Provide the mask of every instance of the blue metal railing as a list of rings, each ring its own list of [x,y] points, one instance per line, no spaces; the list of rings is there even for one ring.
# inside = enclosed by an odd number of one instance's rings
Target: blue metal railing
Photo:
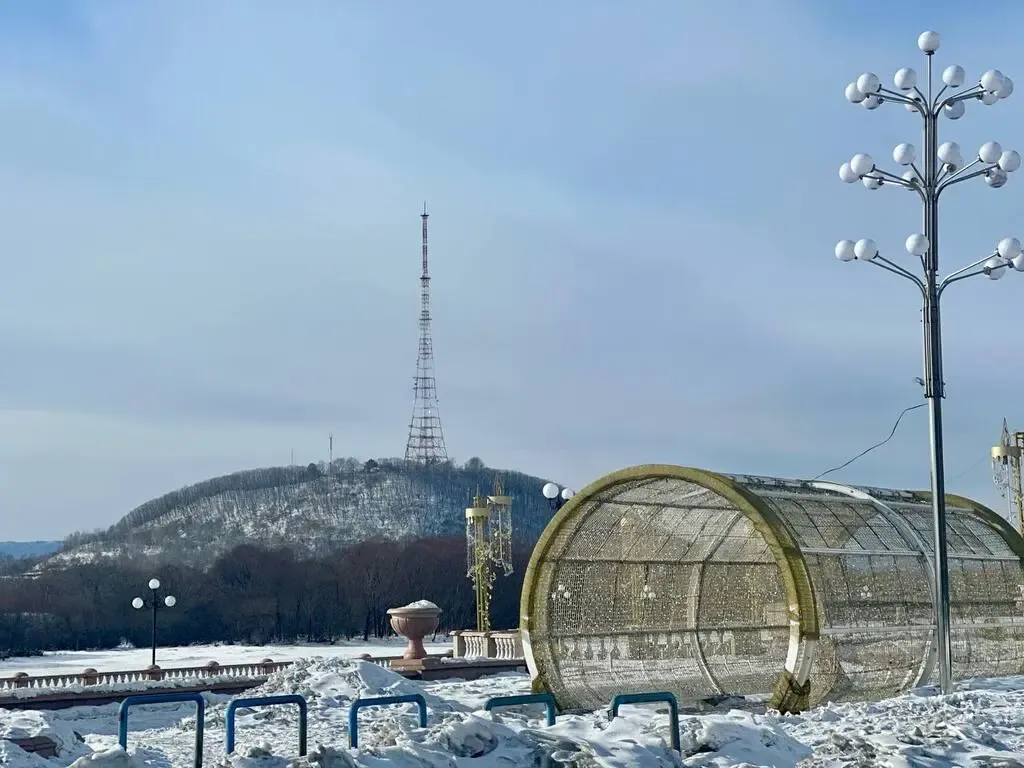
[[[295,694],[273,696],[242,698],[234,699],[229,703],[226,713],[226,751],[229,755],[234,752],[235,742],[235,718],[236,710],[243,707],[249,708],[254,707],[293,704],[297,705],[299,709],[299,756],[305,756],[307,752],[307,701],[303,696]]]
[[[424,729],[427,725],[427,711],[425,698],[420,694],[415,694],[356,699],[352,702],[349,713],[349,743],[351,748],[358,748],[358,710],[373,706],[386,706],[410,703],[418,704],[419,726]]]
[[[549,692],[529,695],[517,695],[493,697],[485,701],[484,710],[489,711],[494,709],[529,704],[542,703],[546,705],[547,725],[552,726],[556,721],[556,704],[553,696]]]
[[[151,704],[190,702],[196,703],[196,723],[194,768],[202,768],[205,715],[205,699],[198,693],[186,693],[172,693],[129,696],[121,702],[118,712],[118,741],[122,749],[127,750],[128,718],[129,709],[133,706]]]
[[[676,697],[671,692],[654,692],[650,693],[618,694],[611,700],[610,717],[615,718],[621,705],[648,703],[668,703],[670,708],[670,732],[671,745],[674,750],[681,752],[679,732],[679,709]]]

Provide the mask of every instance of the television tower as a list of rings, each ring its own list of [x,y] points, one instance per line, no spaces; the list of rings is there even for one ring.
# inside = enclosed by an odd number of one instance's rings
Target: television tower
[[[422,216],[422,255],[420,330],[416,374],[414,378],[414,403],[405,455],[407,461],[428,465],[447,461],[448,457],[439,415],[434,368],[430,308],[430,281],[428,265],[428,215],[425,202]]]

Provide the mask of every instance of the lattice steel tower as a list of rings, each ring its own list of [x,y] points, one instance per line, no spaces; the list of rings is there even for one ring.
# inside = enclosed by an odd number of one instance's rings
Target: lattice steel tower
[[[448,459],[439,413],[434,370],[430,307],[430,281],[428,265],[428,215],[425,202],[422,216],[422,255],[420,331],[416,375],[414,379],[414,403],[405,455],[405,460],[424,464],[442,463]]]

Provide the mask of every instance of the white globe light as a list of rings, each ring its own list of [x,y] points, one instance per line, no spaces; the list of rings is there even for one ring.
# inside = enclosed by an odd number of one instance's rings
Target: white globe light
[[[999,97],[996,92],[985,91],[979,98],[982,103],[987,106],[990,106],[994,104],[999,101]]]
[[[559,493],[559,488],[556,484],[549,482],[542,487],[542,495],[549,500],[556,499]]]
[[[852,183],[856,181],[860,178],[853,170],[849,162],[844,162],[840,167],[839,172],[839,176],[842,181],[846,183]]]
[[[1011,262],[1013,268],[1017,271],[1024,272],[1024,252],[1015,257]]]
[[[980,84],[985,91],[993,93],[999,91],[1003,84],[1004,78],[1003,74],[998,69],[991,69],[982,74],[980,80]]]
[[[988,171],[985,175],[985,180],[988,185],[993,188],[1000,188],[1005,185],[1008,179],[1007,173],[996,167]]]
[[[855,244],[852,240],[845,239],[839,241],[835,247],[835,254],[838,259],[843,262],[849,262],[856,259]]]
[[[907,183],[916,187],[920,183],[915,172],[913,169],[909,169],[904,171],[901,177]],[[908,191],[912,191],[914,190],[908,187]]]
[[[985,262],[984,267],[986,273],[990,279],[997,280],[1004,276],[1007,265],[1005,261],[997,257],[994,257]]]
[[[870,190],[878,190],[883,184],[883,180],[876,177],[866,176],[862,178],[862,182],[865,187]]]
[[[859,90],[856,82],[850,82],[845,89],[845,95],[849,102],[854,103],[854,104],[862,102],[865,98],[865,94]]]
[[[893,158],[896,163],[903,166],[911,165],[915,161],[916,157],[915,147],[909,143],[900,143],[893,148]]]
[[[876,74],[869,72],[865,72],[859,76],[855,82],[858,89],[864,94],[872,94],[878,91],[881,86],[880,80]]]
[[[574,497],[575,492],[568,488],[564,488],[560,494],[563,501],[567,501]]]
[[[1002,153],[1002,149],[999,143],[994,141],[990,141],[983,144],[979,150],[978,156],[984,163],[991,164],[997,163],[1001,157]]]
[[[137,597],[132,600],[132,605],[134,609],[138,610],[144,608],[144,603],[143,598]]]
[[[1020,241],[1014,237],[1009,237],[1001,240],[997,247],[997,251],[1000,257],[1006,260],[1010,261],[1014,259],[1021,253],[1022,247]]]
[[[176,603],[176,597],[172,595],[165,596],[164,602],[165,606],[169,608],[174,607]]]
[[[917,85],[917,76],[915,70],[908,67],[898,69],[894,76],[894,84],[898,90],[911,90]]]
[[[882,103],[882,99],[875,94],[868,94],[861,103],[863,107],[869,110],[877,109]]]
[[[921,51],[927,54],[933,54],[939,47],[940,41],[940,37],[938,33],[930,30],[920,34],[918,40],[918,46]]]
[[[948,118],[952,120],[957,120],[964,116],[965,110],[965,105],[963,101],[959,101],[951,104],[948,104],[943,107],[943,114]]]
[[[943,143],[938,147],[937,154],[938,158],[942,163],[951,164],[956,164],[956,161],[961,159],[961,151],[957,142],[953,141],[948,141]]]
[[[156,590],[160,588],[160,581],[156,578],[152,578],[148,583],[149,588],[152,590]]]
[[[849,164],[854,173],[857,174],[858,178],[863,176],[871,172],[875,166],[874,162],[870,155],[863,153],[856,153],[851,159]]]
[[[929,245],[927,237],[924,234],[916,233],[909,236],[905,242],[905,248],[911,255],[918,256],[923,256],[928,250]]]
[[[962,86],[966,76],[964,68],[958,65],[950,65],[944,69],[942,76],[942,80],[945,85],[952,88],[956,88]]]
[[[1003,152],[998,161],[999,168],[1005,172],[1010,173],[1020,168],[1021,162],[1021,156],[1016,150],[1008,150]]]
[[[904,108],[909,112],[917,112],[918,110],[915,106],[914,104],[906,103],[908,104],[904,104]]]
[[[1013,92],[1014,85],[1012,79],[1004,76],[1003,82],[1000,88],[996,91],[996,95],[1001,99],[1007,99]]]
[[[872,239],[864,238],[857,241],[854,246],[855,258],[864,261],[871,261],[878,255],[878,247]]]
[[[959,150],[959,145],[954,141],[945,141],[939,145],[939,149],[937,153],[940,163],[957,167],[964,165],[964,157]]]

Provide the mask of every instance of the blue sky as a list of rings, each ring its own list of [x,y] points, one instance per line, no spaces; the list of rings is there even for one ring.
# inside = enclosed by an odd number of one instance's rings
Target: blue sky
[[[993,41],[1024,20],[1024,8],[1009,2],[987,4],[983,15],[960,3],[882,3],[714,2],[443,4],[319,2],[96,2],[0,4],[0,500],[7,538],[52,537],[109,524],[148,498],[210,476],[254,466],[325,459],[330,431],[337,455],[400,455],[404,449],[416,352],[420,207],[430,207],[437,377],[449,452],[579,485],[625,465],[655,461],[750,473],[811,477],[885,437],[900,410],[921,400],[919,301],[910,285],[862,264],[839,264],[831,254],[836,239],[871,236],[894,258],[921,218],[911,194],[840,184],[837,166],[859,150],[887,160],[896,142],[921,143],[916,118],[895,107],[869,112],[844,102],[843,87],[865,69],[888,81],[899,66],[924,67],[915,39],[927,27],[944,34],[937,64],[962,63],[971,78],[993,65],[1024,83],[1018,55]],[[1004,417],[1023,425],[1019,320],[1024,274],[969,282],[946,294],[947,466],[950,489],[998,505],[986,458]],[[944,199],[941,260],[948,270],[979,257],[1004,236],[1021,236],[1022,177],[1000,190],[965,183]],[[915,488],[928,485],[927,417],[921,408],[908,415],[893,441],[833,477],[851,482]],[[1023,150],[1024,96],[989,107],[969,105],[967,119],[940,127],[968,153],[989,138]]]

